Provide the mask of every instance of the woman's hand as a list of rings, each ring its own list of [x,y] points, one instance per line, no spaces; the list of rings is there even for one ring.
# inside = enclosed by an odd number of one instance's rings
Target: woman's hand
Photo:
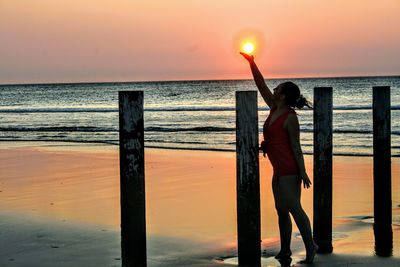
[[[250,62],[254,61],[254,56],[252,55],[247,54],[243,52],[240,52],[240,53],[244,58]]]
[[[262,141],[260,146],[259,150],[262,150],[264,158],[265,156],[266,158],[266,152],[267,154],[266,149],[266,145],[265,141]]]
[[[303,183],[303,187],[308,189],[309,187],[310,189],[311,184],[312,184],[306,172],[303,172],[300,176],[301,179]]]

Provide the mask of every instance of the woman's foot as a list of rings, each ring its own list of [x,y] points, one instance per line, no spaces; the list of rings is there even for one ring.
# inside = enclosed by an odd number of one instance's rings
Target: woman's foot
[[[319,247],[318,246],[318,245],[314,243],[313,249],[309,251],[306,252],[306,259],[300,262],[303,263],[308,264],[312,264],[315,256],[317,252]]]
[[[280,260],[287,259],[291,257],[292,253],[289,251],[290,252],[286,252],[280,251],[275,257],[275,259]]]

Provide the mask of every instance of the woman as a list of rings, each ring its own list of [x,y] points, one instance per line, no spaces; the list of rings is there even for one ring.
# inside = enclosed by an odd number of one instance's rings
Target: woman
[[[263,152],[267,154],[273,167],[274,175],[273,173],[272,185],[276,209],[278,214],[281,245],[281,250],[274,258],[281,260],[291,257],[291,251],[290,246],[292,231],[292,225],[289,213],[292,215],[299,229],[306,248],[306,258],[303,262],[308,263],[312,263],[318,247],[314,242],[312,236],[310,222],[308,217],[302,208],[300,200],[301,192],[301,182],[307,188],[311,187],[311,182],[306,172],[303,155],[300,144],[300,137],[299,122],[294,107],[301,108],[305,106],[311,107],[307,101],[300,93],[298,86],[291,82],[286,82],[279,85],[271,92],[266,83],[254,60],[253,56],[243,53],[241,53],[249,63],[256,84],[262,97],[270,108],[270,113],[264,124],[263,130],[264,140],[261,145]]]

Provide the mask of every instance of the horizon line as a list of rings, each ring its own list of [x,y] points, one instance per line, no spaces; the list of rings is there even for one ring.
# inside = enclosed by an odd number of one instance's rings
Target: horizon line
[[[211,81],[209,82],[218,81],[245,81],[254,80],[251,78],[239,79],[191,79],[193,80],[187,79],[182,79],[160,80],[148,80],[126,81],[105,81],[97,82],[91,81],[69,82],[56,82],[34,83],[14,83],[4,84],[0,83],[0,87],[5,86],[25,86],[48,85],[76,85],[99,84],[123,84],[144,83],[179,82],[190,82]],[[308,77],[295,77],[267,78],[264,80],[279,80],[292,79],[296,80],[309,79],[330,79],[341,78],[345,79],[360,78],[368,78],[391,77],[400,77],[400,74],[392,74],[388,75],[361,75],[339,76],[322,76],[316,77],[312,76]]]

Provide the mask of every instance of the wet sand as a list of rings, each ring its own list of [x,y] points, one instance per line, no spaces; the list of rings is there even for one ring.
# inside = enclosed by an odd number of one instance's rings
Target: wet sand
[[[0,213],[1,229],[0,242],[2,249],[0,253],[0,266],[73,266],[121,266],[119,247],[119,171],[118,148],[113,146],[68,146],[35,143],[13,144],[2,143],[0,150]],[[209,266],[236,263],[236,165],[235,152],[222,152],[146,149],[146,185],[148,252],[149,266]],[[384,259],[374,256],[374,245],[371,218],[373,214],[372,157],[334,157],[334,255],[317,255],[315,266],[347,266],[345,264],[378,264],[385,266],[393,266],[400,262],[400,239],[399,234],[400,198],[399,189],[400,159],[392,158],[394,234],[394,257]],[[270,186],[272,169],[267,159],[260,157],[263,265],[268,266],[280,266],[272,257],[279,248],[277,219]],[[305,253],[297,228],[293,227],[293,243],[294,261],[303,258]],[[312,221],[312,190],[304,190],[302,201],[304,208]],[[312,156],[305,156],[306,166],[309,174],[312,179]]]

